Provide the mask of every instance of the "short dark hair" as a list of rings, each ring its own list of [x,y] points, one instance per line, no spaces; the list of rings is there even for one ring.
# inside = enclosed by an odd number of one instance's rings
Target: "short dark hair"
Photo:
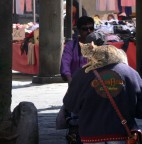
[[[82,25],[91,24],[95,25],[94,24],[94,19],[91,17],[85,16],[83,16],[79,18],[77,22],[77,29],[80,29]]]

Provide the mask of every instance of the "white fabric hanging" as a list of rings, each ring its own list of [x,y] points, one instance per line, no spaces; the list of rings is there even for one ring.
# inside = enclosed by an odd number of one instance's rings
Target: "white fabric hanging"
[[[24,1],[26,0],[16,0],[16,14],[24,14]]]
[[[16,5],[16,14],[22,15],[23,13],[24,15],[24,6],[26,6],[26,11],[28,12],[32,12],[32,0],[16,0],[15,3],[16,1],[15,7]],[[14,0],[13,1],[13,14],[14,12]]]
[[[107,11],[105,10],[110,11],[118,11],[118,7],[117,0],[96,0],[96,10],[101,11]]]

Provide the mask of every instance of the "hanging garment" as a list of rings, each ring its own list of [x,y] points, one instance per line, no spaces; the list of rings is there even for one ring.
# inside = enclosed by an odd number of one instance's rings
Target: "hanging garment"
[[[32,0],[15,0],[16,4],[16,14],[24,14],[24,8],[26,5],[26,10],[27,12],[31,12],[32,10]],[[14,0],[13,1],[13,14],[14,12]]]
[[[16,14],[24,14],[24,1],[26,0],[16,0]]]
[[[35,63],[35,54],[34,47],[35,45],[30,42],[29,41],[28,48],[28,56],[27,54],[28,61],[29,66],[30,65],[34,65]]]
[[[105,10],[112,11],[118,11],[118,9],[117,0],[96,0],[96,10],[101,11],[107,11]]]
[[[96,10],[101,11],[106,11],[106,0],[96,0]]]
[[[136,6],[136,0],[121,0],[121,6]]]
[[[130,16],[132,13],[132,7],[128,6],[122,7],[121,4],[121,0],[118,0],[118,9],[119,13],[125,12],[126,14],[126,16]]]
[[[13,1],[12,13],[14,13],[14,8],[15,8],[14,4],[14,0]]]
[[[110,11],[117,11],[118,13],[118,7],[117,0],[107,0],[106,7],[107,5],[107,10]]]
[[[32,0],[25,0],[26,4],[26,12],[31,12],[32,10]]]

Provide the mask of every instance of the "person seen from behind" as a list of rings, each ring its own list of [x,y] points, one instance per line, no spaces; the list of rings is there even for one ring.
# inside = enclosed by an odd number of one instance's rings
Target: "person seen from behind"
[[[78,115],[79,135],[83,144],[128,144],[127,142],[128,138],[128,134],[124,126],[116,112],[113,107],[108,97],[106,92],[103,87],[95,72],[94,71],[96,70],[100,76],[103,82],[106,86],[109,92],[114,100],[116,104],[123,116],[130,130],[135,130],[139,128],[136,122],[135,118],[142,119],[142,80],[140,76],[137,71],[136,71],[127,64],[121,62],[117,62],[93,69],[86,73],[85,71],[86,67],[78,70],[73,76],[69,87],[63,99],[63,103],[65,107],[68,111]],[[105,50],[106,59],[109,60],[107,53],[109,53]],[[103,58],[101,56],[97,63],[100,63]],[[96,66],[97,64],[95,60]],[[97,53],[94,54],[97,55]],[[137,143],[132,143],[135,144]]]

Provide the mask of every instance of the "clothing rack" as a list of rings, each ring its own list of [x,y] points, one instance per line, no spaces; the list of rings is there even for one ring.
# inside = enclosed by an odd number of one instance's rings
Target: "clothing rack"
[[[36,0],[33,0],[33,21],[35,24],[36,20]],[[18,0],[13,0],[14,10],[13,17],[14,15],[14,23],[17,23],[17,19],[16,8],[16,1]]]

